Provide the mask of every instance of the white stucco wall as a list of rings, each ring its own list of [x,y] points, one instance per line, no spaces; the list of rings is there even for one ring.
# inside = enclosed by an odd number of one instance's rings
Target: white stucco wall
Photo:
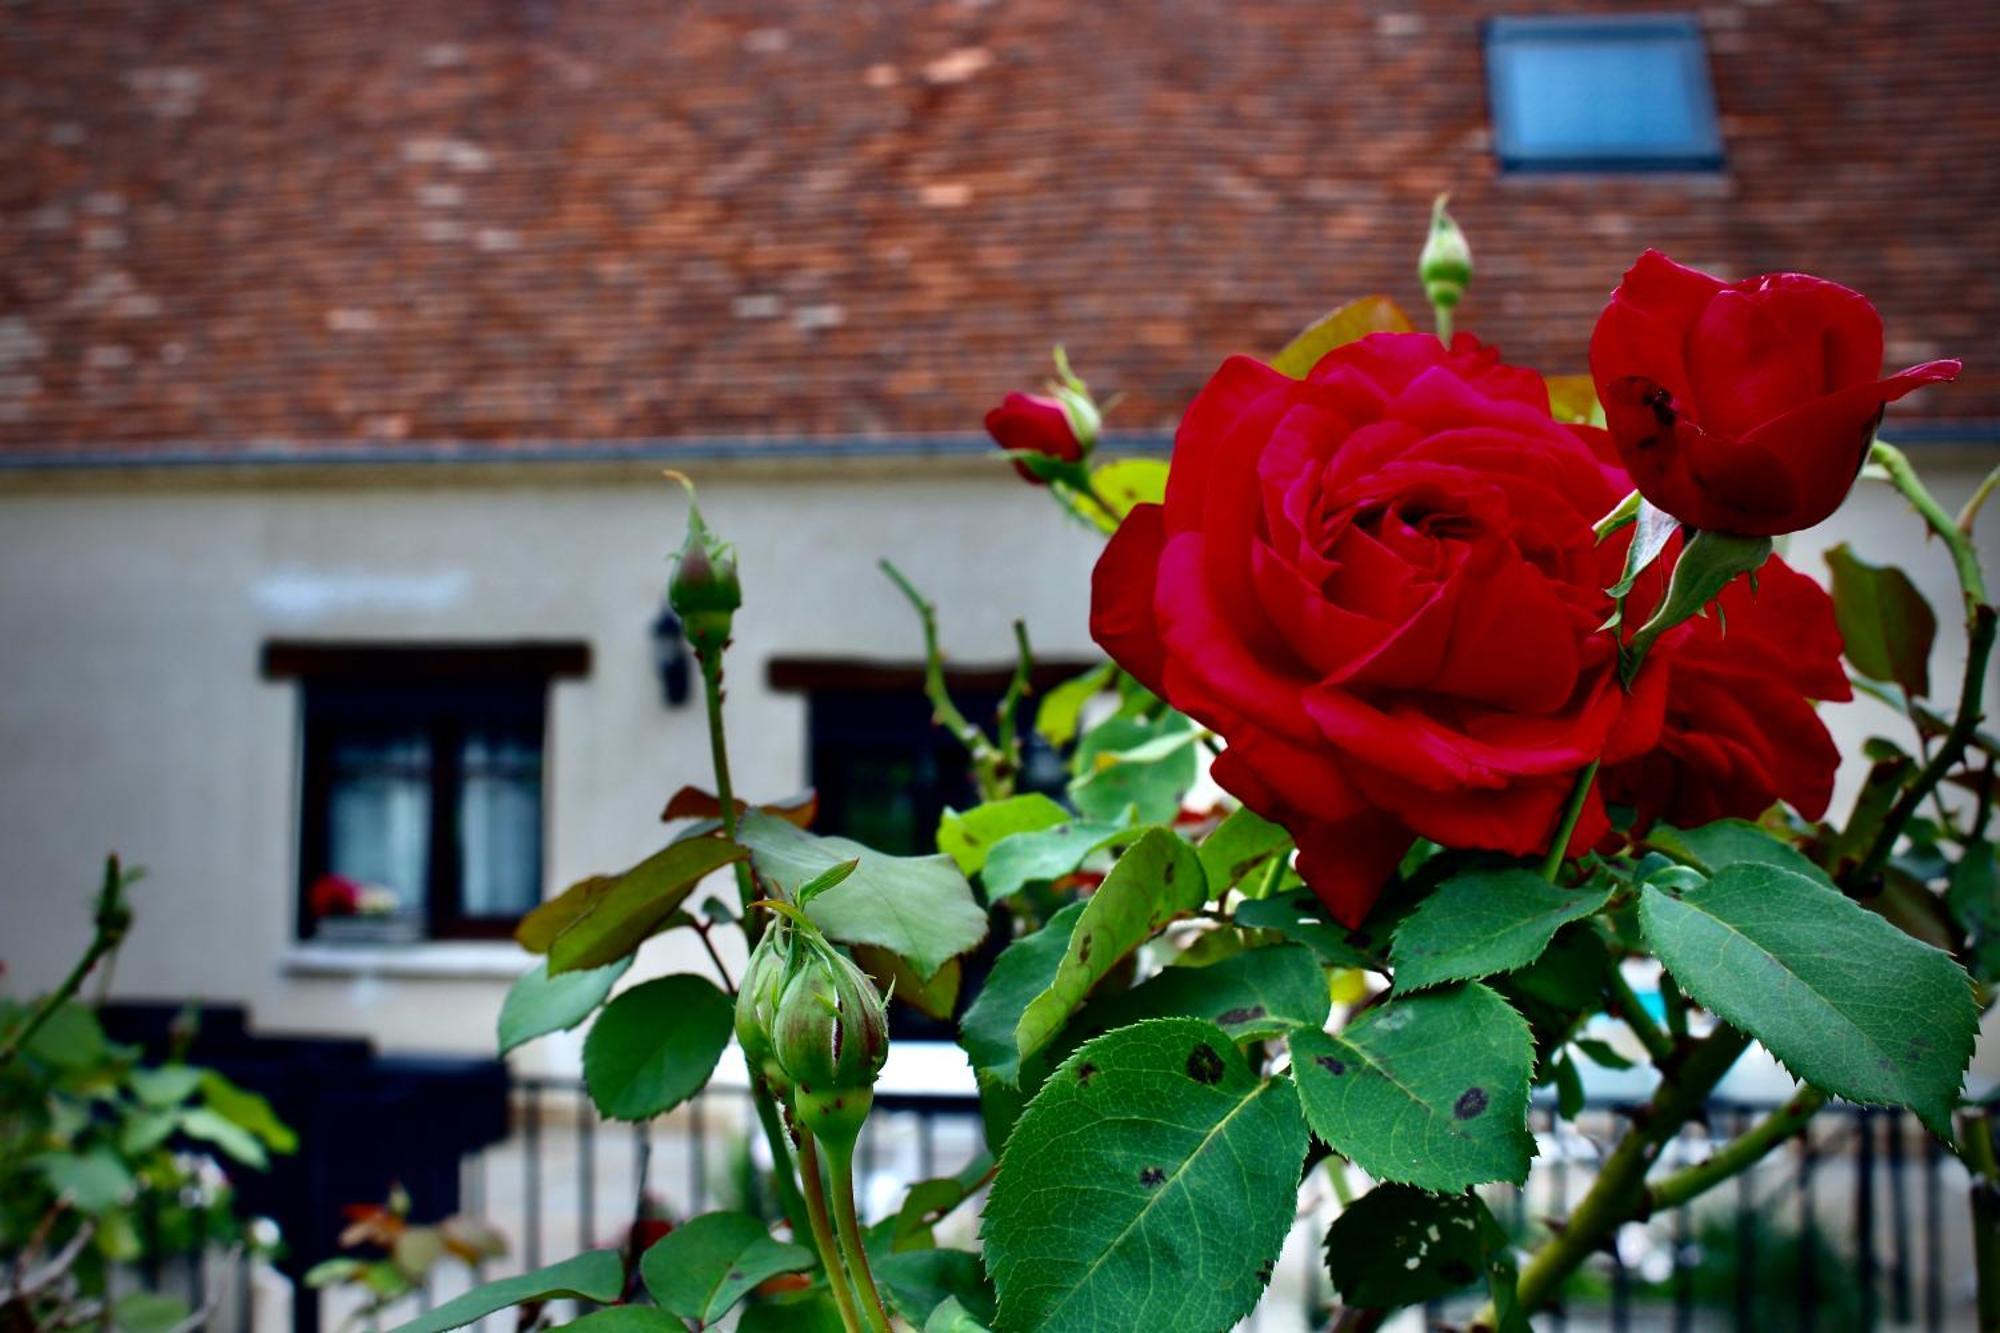
[[[664,709],[652,670],[648,630],[682,520],[678,494],[648,473],[523,468],[500,473],[23,477],[0,480],[0,949],[14,994],[49,986],[82,945],[99,858],[111,848],[150,871],[135,895],[141,924],[116,966],[122,996],[202,996],[248,1003],[261,1028],[358,1031],[392,1048],[488,1052],[505,977],[526,965],[509,944],[457,945],[444,952],[461,976],[307,974],[294,947],[297,687],[259,677],[259,649],[269,638],[502,641],[523,638],[588,640],[594,653],[589,678],[555,686],[549,734],[547,882],[551,888],[634,861],[660,845],[659,806],[683,782],[707,783],[706,735],[699,708]],[[1003,468],[907,463],[889,467],[696,468],[710,522],[739,544],[747,599],[732,660],[729,709],[739,789],[750,796],[792,793],[806,780],[804,701],[767,690],[763,666],[774,654],[850,655],[911,662],[918,644],[911,612],[873,567],[890,556],[945,606],[943,636],[957,661],[1006,661],[1016,614],[1048,656],[1087,655],[1087,570],[1098,543]],[[1833,523],[1792,540],[1793,562],[1824,579],[1819,550],[1846,536],[1874,560],[1903,564],[1929,594],[1943,625],[1933,677],[1946,693],[1962,649],[1955,587],[1945,554],[1883,487],[1865,486]],[[1956,508],[1994,458],[1971,450],[1918,453],[1943,502]],[[1845,746],[1898,723],[1866,702],[1829,710]],[[693,941],[672,936],[650,945],[641,973],[704,967]],[[560,1042],[533,1047],[525,1058],[562,1065],[571,1049]],[[2000,549],[2000,504],[1982,523],[1991,550]],[[1860,766],[1848,764],[1836,810],[1843,808]]]

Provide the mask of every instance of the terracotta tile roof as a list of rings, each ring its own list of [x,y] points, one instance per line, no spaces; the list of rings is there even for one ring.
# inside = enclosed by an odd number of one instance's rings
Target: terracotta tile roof
[[[732,435],[787,438],[972,430],[991,399],[1043,373],[1047,343],[1061,338],[1096,388],[1124,393],[1116,425],[1165,427],[1226,351],[1273,348],[1328,304],[1376,288],[1417,304],[1411,265],[1431,194],[1452,188],[1480,265],[1464,321],[1528,363],[1576,370],[1591,320],[1622,268],[1646,243],[1723,272],[1799,267],[1860,287],[1886,312],[1892,362],[1962,354],[1966,379],[1907,402],[1902,414],[2000,419],[2000,7],[1954,1],[1716,3],[1702,10],[1730,165],[1722,175],[1602,179],[1499,178],[1491,158],[1478,20],[1555,6],[1254,0],[619,0],[319,0],[19,0],[0,16],[0,444],[15,453],[91,445],[570,440]],[[1561,11],[1628,8],[1574,0]]]

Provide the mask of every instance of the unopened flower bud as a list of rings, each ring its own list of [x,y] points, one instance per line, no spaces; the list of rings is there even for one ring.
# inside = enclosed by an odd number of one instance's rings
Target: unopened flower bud
[[[1458,304],[1471,280],[1473,271],[1470,248],[1464,234],[1446,210],[1447,195],[1439,195],[1435,201],[1429,233],[1419,258],[1419,274],[1427,299],[1433,306],[1451,309]]]
[[[734,547],[713,536],[695,505],[692,486],[688,485],[690,505],[686,539],[677,555],[668,591],[670,608],[681,618],[687,639],[698,652],[718,651],[729,638],[734,612],[741,606],[742,598]]]
[[[738,992],[734,1023],[736,1036],[743,1050],[747,1065],[753,1073],[761,1072],[780,1095],[789,1090],[789,1082],[777,1060],[773,1035],[778,1004],[786,981],[787,954],[790,950],[790,928],[781,920],[768,929],[750,955]]]
[[[778,1003],[772,1032],[778,1062],[792,1083],[795,1109],[803,1126],[823,1141],[852,1144],[872,1104],[872,1089],[888,1054],[888,1017],[884,999],[864,971],[821,941],[805,941]]]

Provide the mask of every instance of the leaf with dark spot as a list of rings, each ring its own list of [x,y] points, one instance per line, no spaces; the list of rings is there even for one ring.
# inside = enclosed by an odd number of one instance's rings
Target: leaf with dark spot
[[[1220,1057],[1212,1046],[1202,1043],[1195,1046],[1189,1055],[1186,1064],[1188,1076],[1201,1084],[1212,1085],[1220,1080],[1224,1068]]]
[[[1472,1087],[1459,1097],[1453,1108],[1453,1115],[1460,1120],[1468,1120],[1483,1114],[1488,1107],[1488,1096],[1482,1088]]]
[[[1141,1169],[1140,1180],[1142,1184],[1149,1188],[1156,1188],[1165,1182],[1166,1174],[1160,1167],[1151,1166]]]

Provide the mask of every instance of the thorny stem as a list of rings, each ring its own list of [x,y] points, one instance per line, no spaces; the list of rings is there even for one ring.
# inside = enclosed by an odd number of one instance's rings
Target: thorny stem
[[[891,1324],[874,1281],[863,1244],[855,1200],[853,1173],[853,1142],[830,1141],[824,1144],[833,1196],[833,1206],[845,1257],[856,1285],[863,1299],[863,1311],[875,1333],[892,1333]]]
[[[1645,1048],[1654,1064],[1663,1070],[1671,1062],[1675,1049],[1673,1041],[1654,1021],[1614,961],[1607,970],[1606,987],[1613,1009],[1626,1024]]]
[[[975,778],[983,801],[1002,799],[1012,794],[1019,767],[1019,742],[1012,716],[1030,688],[1032,663],[1025,626],[1017,621],[1014,628],[1018,653],[1015,671],[1000,706],[999,728],[1001,740],[998,745],[967,718],[952,699],[945,678],[934,606],[891,561],[883,558],[878,565],[903,594],[919,617],[925,648],[924,690],[938,724],[951,733],[972,759]]]
[[[819,1159],[811,1133],[801,1132],[799,1136],[799,1160],[804,1181],[813,1237],[846,1333],[860,1333],[861,1324],[856,1309],[848,1273],[842,1261],[829,1215]]]
[[[1555,882],[1565,858],[1570,840],[1587,801],[1599,765],[1598,761],[1593,761],[1581,770],[1541,868],[1542,878],[1551,883]]]
[[[697,921],[693,927],[710,958],[728,994],[733,997],[737,994],[737,988],[723,960],[713,944],[710,934],[712,927],[705,923]]]
[[[1989,605],[1978,553],[1968,533],[1937,503],[1900,450],[1878,439],[1872,447],[1870,458],[1884,469],[1890,481],[1945,544],[1952,557],[1965,606],[1967,659],[1957,714],[1943,741],[1894,805],[1849,881],[1849,887],[1865,889],[1880,875],[1904,827],[1963,756],[1979,725],[1988,662],[1994,645],[1996,626],[1995,608]]]
[[[739,820],[733,791],[722,712],[723,694],[723,671],[722,650],[696,652],[703,680],[712,763],[724,834],[735,842]],[[740,860],[733,864],[744,928],[753,947],[761,933],[763,917],[751,907],[758,899],[748,860]]]
[[[1518,1287],[1520,1309],[1533,1313],[1554,1294],[1561,1284],[1623,1222],[1641,1214],[1648,1198],[1643,1181],[1659,1150],[1706,1101],[1712,1089],[1748,1046],[1748,1036],[1723,1024],[1693,1048],[1673,1078],[1665,1078],[1600,1169],[1590,1189],[1558,1233],[1539,1248],[1522,1271]],[[1497,1314],[1490,1303],[1474,1322],[1473,1327],[1494,1328]]]
[[[1766,1115],[1760,1122],[1703,1161],[1666,1176],[1649,1187],[1647,1212],[1658,1212],[1681,1206],[1762,1160],[1769,1153],[1797,1133],[1827,1102],[1826,1095],[1811,1087],[1801,1087],[1784,1106]]]
[[[753,1103],[773,1159],[773,1176],[781,1209],[795,1236],[812,1231],[809,1200],[801,1196],[799,1182],[801,1175],[810,1181],[817,1179],[816,1172],[795,1171],[793,1156],[776,1101],[765,1079],[753,1069],[750,1080]]]
[[[103,884],[94,909],[92,940],[71,971],[56,988],[39,1002],[24,1024],[0,1040],[0,1068],[10,1063],[58,1008],[72,999],[101,959],[117,950],[130,928],[132,915],[123,893],[133,877],[123,872],[117,856],[107,857]]]

